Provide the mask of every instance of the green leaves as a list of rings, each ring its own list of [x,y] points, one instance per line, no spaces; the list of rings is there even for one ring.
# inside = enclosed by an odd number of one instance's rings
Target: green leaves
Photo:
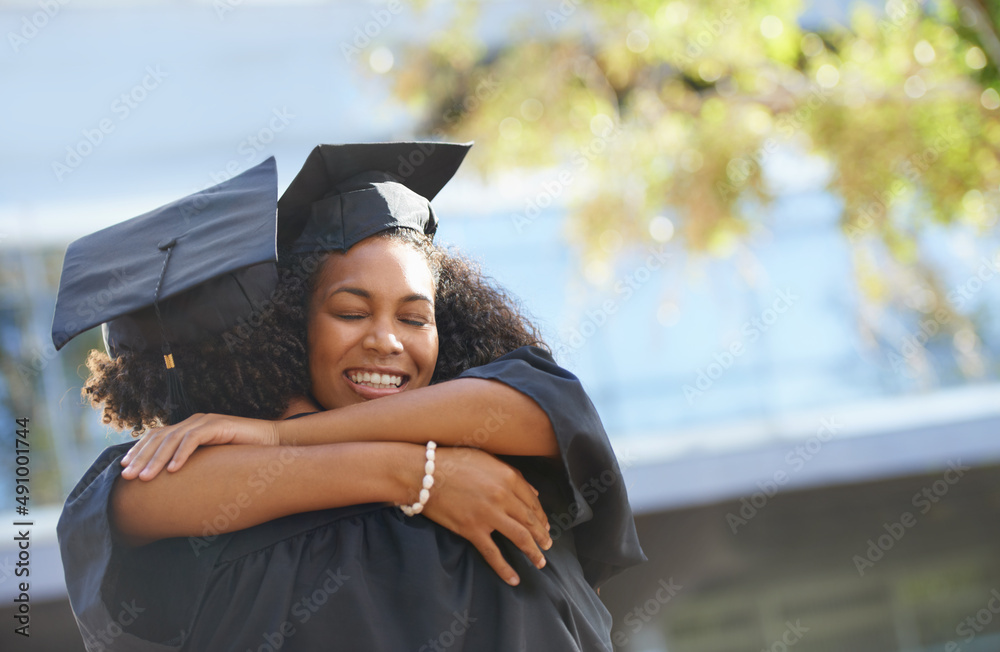
[[[798,26],[803,3],[797,0],[705,0],[582,2],[567,0],[530,9],[504,38],[488,47],[476,40],[472,2],[428,53],[413,47],[396,74],[398,95],[418,110],[429,132],[478,142],[470,158],[484,173],[511,168],[571,170],[574,179],[564,189],[573,213],[571,236],[591,259],[607,257],[600,240],[611,229],[630,241],[654,240],[651,225],[667,218],[687,248],[726,257],[746,235],[764,227],[754,217],[775,195],[764,173],[774,155],[819,156],[831,163],[828,190],[843,200],[842,224],[848,241],[864,251],[858,261],[879,250],[878,265],[858,264],[859,285],[870,300],[892,302],[915,282],[933,294],[936,306],[949,304],[918,243],[927,225],[965,225],[981,231],[995,228],[1000,185],[1000,91],[993,52],[1000,9],[986,17],[979,2],[888,0],[884,11],[859,3],[847,23],[812,32]],[[471,102],[482,79],[494,79],[498,91]]]

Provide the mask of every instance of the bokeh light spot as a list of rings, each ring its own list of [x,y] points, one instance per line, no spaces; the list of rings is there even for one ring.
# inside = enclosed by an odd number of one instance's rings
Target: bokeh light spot
[[[927,40],[921,40],[914,48],[914,57],[919,63],[925,66],[930,65],[935,59],[936,54],[932,45]]]
[[[660,8],[657,13],[656,16],[658,22],[665,22],[670,25],[679,25],[685,23],[689,14],[689,10],[686,4],[680,1],[674,1]]]
[[[707,60],[700,63],[698,69],[699,76],[706,82],[715,82],[721,77],[723,70],[723,66],[715,60]]]
[[[840,74],[836,67],[830,64],[825,64],[816,71],[816,78],[819,85],[825,88],[831,88],[837,85],[840,78]]]
[[[584,275],[589,282],[594,285],[603,285],[611,278],[611,268],[609,264],[602,260],[592,260],[584,267]]]
[[[802,51],[806,56],[813,57],[817,56],[825,50],[825,45],[822,39],[816,34],[811,32],[804,35],[801,40],[800,46]]]
[[[776,38],[783,33],[783,23],[779,17],[771,15],[767,15],[761,21],[760,26],[761,32],[766,38],[771,39]]]
[[[866,63],[870,61],[874,58],[875,52],[874,48],[868,41],[861,39],[856,39],[850,47],[850,58],[857,63]]]
[[[499,127],[500,134],[502,138],[512,140],[520,137],[522,130],[521,122],[516,118],[512,117],[508,117],[500,122]]]
[[[981,95],[981,105],[987,109],[994,110],[1000,107],[1000,94],[994,88],[987,88]]]
[[[650,40],[647,34],[641,30],[633,30],[628,35],[626,39],[626,45],[631,52],[640,53],[646,50],[649,46]]]
[[[985,207],[985,202],[982,192],[976,189],[972,189],[965,193],[962,200],[963,209],[970,214],[977,214],[983,212]]]
[[[617,253],[619,249],[621,249],[625,241],[621,233],[614,229],[609,229],[599,236],[597,240],[600,244],[602,249],[610,254]]]
[[[918,75],[911,76],[905,81],[903,86],[905,94],[911,98],[917,99],[925,95],[927,89],[926,84],[922,78]]]
[[[387,48],[383,46],[379,46],[372,51],[369,57],[369,64],[373,71],[379,74],[384,74],[392,70],[394,63],[394,57],[391,51]]]
[[[621,249],[624,241],[620,232],[614,229],[610,229],[603,232],[599,237],[599,243],[602,249],[608,253],[614,254]]]
[[[987,62],[984,52],[979,47],[973,46],[967,52],[965,58],[966,64],[971,68],[978,70],[984,68]]]
[[[974,332],[968,328],[962,328],[955,332],[953,339],[954,347],[963,354],[970,354],[975,350],[978,339]]]
[[[589,125],[591,132],[596,136],[603,137],[607,137],[613,132],[615,127],[614,122],[610,117],[604,114],[597,114],[591,118]]]
[[[544,106],[538,99],[530,98],[523,101],[520,107],[520,112],[523,118],[530,122],[536,121],[541,118],[544,112]]]
[[[766,133],[771,129],[773,121],[769,112],[760,106],[754,106],[748,110],[745,119],[746,124],[753,133],[758,135],[762,135]]]
[[[674,226],[671,220],[664,216],[656,216],[651,221],[649,225],[649,232],[652,238],[659,242],[667,242],[674,236]]]

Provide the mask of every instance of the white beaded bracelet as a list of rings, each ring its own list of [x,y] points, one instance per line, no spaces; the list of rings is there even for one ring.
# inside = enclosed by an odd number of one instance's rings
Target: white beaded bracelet
[[[434,485],[435,455],[436,443],[432,441],[428,441],[425,454],[426,460],[424,468],[425,474],[422,481],[422,487],[419,494],[419,500],[411,506],[405,505],[398,505],[404,515],[411,516],[421,513],[430,496],[429,490]]]

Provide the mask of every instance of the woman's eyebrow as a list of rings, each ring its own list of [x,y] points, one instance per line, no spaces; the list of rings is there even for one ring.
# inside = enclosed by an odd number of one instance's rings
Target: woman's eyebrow
[[[417,301],[424,301],[429,303],[433,303],[432,299],[426,295],[419,293],[415,293],[408,295],[401,300],[401,303],[405,303]]]
[[[334,290],[328,295],[328,299],[339,293],[347,293],[367,299],[372,299],[371,293],[364,289],[353,287],[341,287]],[[417,301],[421,301],[433,303],[432,299],[426,295],[421,293],[412,293],[402,298],[399,303],[405,303]]]
[[[327,296],[327,300],[339,293],[347,293],[358,296],[363,298],[370,299],[371,295],[368,291],[360,288],[350,287],[341,287],[331,291]]]

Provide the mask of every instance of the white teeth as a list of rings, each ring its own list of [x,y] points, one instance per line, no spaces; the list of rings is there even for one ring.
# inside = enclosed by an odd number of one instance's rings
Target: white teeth
[[[349,377],[355,384],[361,384],[378,389],[384,389],[397,388],[401,386],[403,381],[403,377],[394,375],[366,372],[350,372]]]

